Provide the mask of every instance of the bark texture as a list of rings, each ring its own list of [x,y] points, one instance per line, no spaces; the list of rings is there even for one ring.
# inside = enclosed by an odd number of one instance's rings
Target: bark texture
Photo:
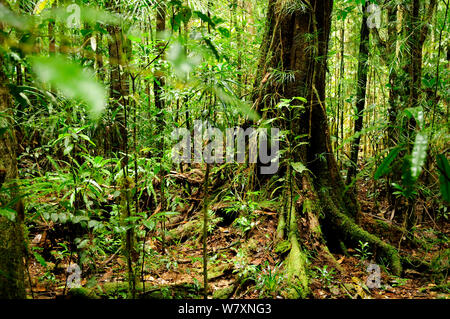
[[[22,224],[24,216],[23,207],[21,202],[13,204],[17,198],[17,187],[12,180],[16,179],[18,175],[16,156],[16,144],[15,133],[11,122],[12,110],[12,101],[8,86],[8,80],[6,76],[4,68],[5,64],[3,56],[0,56],[0,128],[7,129],[0,135],[0,209],[12,209],[16,211],[14,215],[14,221],[0,215],[0,299],[21,299],[26,298],[24,280],[24,255],[25,249]],[[3,29],[3,24],[0,22],[0,33]],[[0,0],[0,4],[4,4],[4,0]]]

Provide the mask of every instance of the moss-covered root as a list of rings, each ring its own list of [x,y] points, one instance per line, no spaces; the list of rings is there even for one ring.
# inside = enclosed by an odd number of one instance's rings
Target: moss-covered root
[[[286,224],[285,215],[285,211],[284,207],[282,207],[279,215],[278,222],[275,239],[276,239],[277,242],[279,242],[283,241],[285,232]]]
[[[162,285],[164,286],[150,286],[146,285],[145,294],[143,291],[143,285],[141,281],[136,284],[136,291],[139,299],[175,299],[184,298],[182,299],[198,298],[198,293],[197,288],[192,284]],[[127,294],[129,290],[128,282],[109,282],[102,285],[91,288],[86,288],[82,287],[69,289],[67,297],[69,299],[98,299],[119,297]]]
[[[288,240],[290,241],[291,249],[286,261],[286,273],[291,286],[288,290],[288,298],[306,298],[309,293],[307,270],[307,259],[305,254],[302,250],[299,243],[297,233],[298,233],[297,218],[295,207],[291,207],[287,211],[289,218]]]
[[[356,224],[350,217],[336,210],[332,211],[332,222],[343,237],[346,242],[368,242],[371,248],[375,248],[378,254],[388,259],[390,263],[391,270],[394,275],[400,276],[402,271],[401,259],[397,250],[392,246],[383,241],[375,235],[369,233]]]
[[[290,239],[291,245],[291,249],[289,254],[286,260],[286,271],[287,277],[292,286],[288,291],[288,297],[293,299],[298,298],[306,298],[309,293],[308,281],[308,277],[306,271],[307,265],[307,261],[305,253],[301,249],[296,236],[292,235]]]

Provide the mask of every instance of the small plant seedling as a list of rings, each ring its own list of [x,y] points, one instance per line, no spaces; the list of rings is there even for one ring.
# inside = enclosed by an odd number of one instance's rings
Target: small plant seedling
[[[357,257],[362,261],[365,261],[369,259],[372,254],[370,251],[369,243],[367,242],[365,242],[359,241],[359,247],[354,249],[358,252],[354,255]]]
[[[315,268],[317,271],[316,279],[317,277],[321,282],[327,286],[331,286],[329,285],[333,282],[335,273],[335,269],[334,268],[328,269],[328,266],[326,265],[321,268],[316,266]]]

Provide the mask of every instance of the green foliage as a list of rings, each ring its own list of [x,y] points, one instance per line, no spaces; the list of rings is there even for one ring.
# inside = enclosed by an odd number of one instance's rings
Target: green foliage
[[[416,181],[422,171],[422,167],[425,161],[427,153],[428,140],[426,134],[422,132],[418,132],[416,136],[412,153],[411,158],[411,169],[410,167],[412,181]]]
[[[375,173],[374,178],[376,180],[390,172],[391,168],[390,169],[390,164],[395,160],[398,155],[403,149],[404,148],[398,147],[393,148],[377,169]]]
[[[327,287],[331,285],[333,283],[334,277],[336,274],[335,270],[334,268],[328,269],[328,265],[324,265],[323,268],[322,268],[315,266],[316,272],[315,278],[317,278]]]
[[[304,172],[305,171],[309,171],[303,163],[299,162],[296,162],[291,164],[293,169],[298,173],[300,174]]]
[[[450,165],[445,155],[443,154],[439,154],[436,159],[437,161],[437,165],[439,172],[440,189],[442,197],[447,203],[450,203]]]
[[[271,39],[265,33],[267,2],[212,1],[115,1],[114,8],[105,8],[106,1],[34,1],[7,1],[8,8],[0,3],[0,53],[7,86],[13,99],[12,109],[0,113],[0,138],[16,133],[18,161],[20,197],[9,199],[10,186],[2,187],[0,193],[0,216],[15,222],[18,213],[13,209],[19,198],[26,203],[25,225],[34,232],[46,227],[59,236],[48,250],[32,247],[33,258],[45,269],[42,280],[60,285],[51,262],[64,264],[76,256],[94,283],[104,260],[113,254],[126,256],[133,248],[139,256],[131,262],[136,274],[141,267],[143,278],[148,271],[180,271],[183,267],[168,245],[196,250],[192,238],[174,238],[169,224],[180,211],[191,219],[193,234],[202,234],[197,203],[203,194],[200,175],[191,180],[191,175],[202,166],[172,163],[170,134],[175,127],[192,128],[194,120],[208,121],[218,128],[253,125],[256,129],[281,126],[280,171],[266,185],[264,177],[251,179],[251,167],[237,163],[211,166],[211,195],[234,220],[229,234],[246,241],[272,213],[260,218],[258,210],[280,211],[280,191],[290,190],[294,204],[300,199],[297,176],[308,173],[322,196],[334,191],[313,175],[312,170],[335,156],[342,176],[352,164],[360,170],[354,183],[378,207],[385,193],[384,178],[393,185],[393,195],[403,197],[409,205],[423,205],[434,223],[449,217],[450,188],[448,154],[448,67],[443,61],[447,34],[442,2],[437,5],[435,19],[427,25],[432,36],[425,43],[418,99],[411,100],[409,67],[410,37],[405,24],[390,44],[387,17],[383,14],[382,25],[373,36],[368,64],[369,74],[364,112],[358,114],[355,105],[359,83],[355,82],[358,60],[361,7],[366,0],[334,1],[329,51],[317,60],[328,59],[325,101],[311,107],[311,95],[301,97],[303,87],[295,87],[295,94],[290,94],[290,84],[299,79],[297,70],[279,68],[257,69],[266,56],[260,57],[260,44]],[[255,284],[262,297],[274,297],[280,289],[291,284],[282,274],[281,265],[253,265],[253,249],[240,247],[234,260],[235,270],[242,284]],[[311,123],[315,110],[326,112],[332,144],[319,154],[309,154],[316,149],[315,123]],[[298,275],[299,262],[307,264],[300,247],[285,240],[272,247],[280,258],[293,249],[291,272]],[[276,9],[285,14],[309,11],[307,1],[280,1]],[[334,281],[335,271],[324,266],[313,272],[327,286]],[[208,235],[215,235],[222,220],[213,210],[208,210]],[[305,51],[314,54],[317,32],[307,32],[297,39],[306,43]],[[361,138],[360,158],[353,164],[348,157],[351,142]],[[355,256],[365,261],[373,256],[368,243],[360,242]],[[435,271],[443,271],[448,252],[434,257],[431,263]],[[274,91],[259,97],[253,88],[266,83],[274,85]],[[157,33],[155,28],[156,12],[165,13],[165,30]],[[387,46],[396,48],[395,60],[383,53],[385,45],[377,45],[378,33]],[[293,285],[300,296],[306,293],[306,276]],[[364,116],[363,129],[355,134],[352,122],[359,116]],[[229,255],[215,254],[208,260],[211,265],[219,263]],[[120,42],[120,61],[113,60],[114,41]],[[437,234],[432,244],[444,245],[449,238]],[[161,254],[149,241],[163,244],[167,254]],[[124,92],[112,91],[115,76]],[[68,27],[69,22],[80,9],[76,26]],[[266,105],[261,111],[254,102],[258,99]],[[129,248],[126,244],[127,235],[135,236]],[[304,212],[309,206],[312,198],[302,202]],[[114,295],[129,297],[125,288]],[[170,291],[164,287],[160,295],[170,297]],[[259,191],[247,191],[250,181]],[[190,257],[193,263],[201,261],[201,257]],[[200,292],[200,283],[194,278],[194,283]],[[443,42],[437,35],[443,30]]]
[[[266,260],[264,267],[260,265],[260,269],[256,278],[256,287],[260,292],[260,297],[275,297],[276,293],[280,291],[280,287],[284,280],[284,276],[281,270],[282,263],[277,264],[272,268]]]
[[[256,222],[251,219],[250,217],[240,216],[233,222],[233,226],[234,225],[244,234],[245,234],[251,230],[256,226]]]
[[[365,242],[359,241],[359,247],[358,247],[354,249],[358,252],[354,255],[357,257],[362,261],[365,261],[369,259],[372,254],[370,251],[369,243],[367,242]]]
[[[64,95],[71,99],[82,99],[89,107],[89,111],[92,117],[97,119],[106,106],[106,89],[96,81],[92,72],[82,68],[77,64],[70,62],[64,58],[54,56],[52,57],[36,57],[32,59],[33,69],[41,82],[51,84],[61,91]]]

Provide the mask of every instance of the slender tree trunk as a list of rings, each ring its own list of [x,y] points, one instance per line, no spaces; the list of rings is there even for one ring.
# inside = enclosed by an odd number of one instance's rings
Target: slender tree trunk
[[[113,120],[114,125],[111,125],[109,134],[111,139],[111,150],[114,152],[121,152],[126,153],[127,137],[126,121],[125,120],[127,104],[127,100],[126,98],[129,94],[129,88],[127,74],[125,71],[127,67],[125,60],[126,56],[124,48],[124,40],[121,27],[116,25],[110,25],[107,27],[109,35],[108,43],[110,70],[110,97],[112,101],[111,108],[113,112],[118,108],[121,109]],[[117,8],[111,1],[110,6],[113,10],[117,10]]]
[[[339,122],[338,120],[338,133],[336,137],[337,139],[337,145],[342,145],[342,152],[344,152],[343,144],[344,138],[344,108],[345,104],[342,92],[342,83],[344,78],[345,64],[345,19],[343,19],[341,28],[340,33],[340,54],[339,52],[340,57],[339,72],[338,89],[337,93],[338,99],[338,104],[337,109]],[[339,152],[339,148],[337,148],[337,161],[340,165]],[[339,132],[340,134],[340,144],[339,141]]]
[[[165,80],[164,75],[161,69],[163,64],[161,62],[156,64],[156,71],[154,83],[154,92],[155,106],[159,111],[158,120],[158,129],[162,128],[164,124],[163,117],[164,104],[164,100],[162,97],[163,92],[163,88],[165,84]],[[156,12],[156,37],[158,52],[160,55],[164,49],[162,34],[165,30],[166,20],[166,5],[163,1],[159,1]],[[161,60],[163,57],[161,54]]]
[[[127,260],[128,280],[131,297],[135,298],[136,293],[135,278],[133,263],[137,258],[137,253],[135,245],[135,235],[133,225],[129,220],[133,213],[133,199],[131,193],[136,186],[132,178],[128,176],[128,165],[129,161],[128,146],[128,130],[127,126],[129,115],[128,103],[130,92],[128,64],[131,50],[131,43],[124,37],[121,26],[111,25],[107,27],[109,35],[108,43],[109,53],[109,58],[111,71],[110,76],[110,96],[112,100],[112,110],[119,110],[113,121],[111,136],[112,138],[112,151],[117,153],[121,160],[121,167],[123,176],[120,182],[121,193],[119,205],[124,226],[129,226],[126,231],[124,241],[124,254]],[[114,1],[110,0],[108,7],[119,13],[120,5]]]
[[[363,127],[363,115],[366,99],[366,94],[368,70],[369,42],[369,30],[367,24],[367,15],[366,11],[368,6],[367,2],[362,8],[363,12],[363,16],[361,24],[360,35],[360,40],[357,82],[356,107],[356,118],[354,122],[354,134],[358,134],[351,143],[351,164],[348,171],[347,178],[347,184],[350,184],[355,176],[357,171],[357,164],[361,138],[359,134]]]

